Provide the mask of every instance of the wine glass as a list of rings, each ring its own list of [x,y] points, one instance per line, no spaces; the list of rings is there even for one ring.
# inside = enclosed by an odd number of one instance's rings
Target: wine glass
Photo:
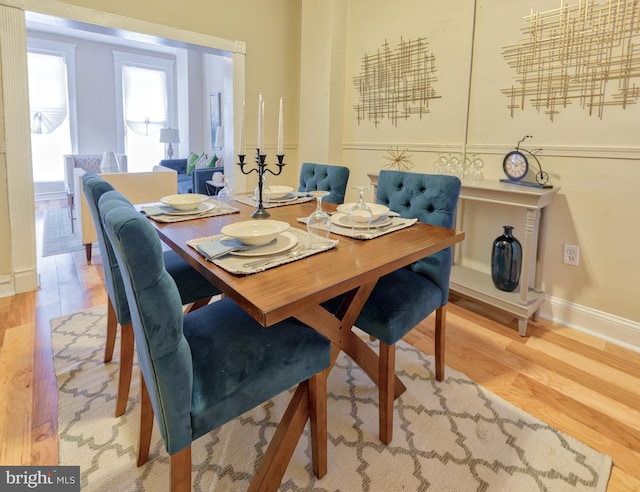
[[[263,195],[262,196],[264,205],[269,204],[271,192],[271,189],[267,183],[265,174],[263,175],[262,186]],[[254,199],[257,204],[259,201],[259,183],[254,190]]]
[[[366,224],[367,231],[369,230],[372,219],[372,209],[365,203],[364,192],[371,188],[368,186],[357,186],[353,188],[359,191],[359,201],[349,210],[349,216],[352,226],[352,233],[354,233],[356,224],[363,226]]]
[[[475,158],[473,161],[473,172],[472,179],[477,180],[482,180],[484,179],[482,169],[484,165],[484,162],[479,158]]]
[[[331,219],[328,213],[323,210],[322,205],[322,199],[331,192],[324,190],[315,190],[308,193],[315,198],[317,203],[316,208],[312,214],[307,219],[307,228],[309,235],[309,248],[313,248],[315,242],[321,243],[329,238],[331,227]]]
[[[218,192],[217,196],[217,200],[223,203],[230,204],[233,200],[235,196],[233,188],[230,185],[229,179],[227,176],[223,176],[223,180],[224,184],[223,188]]]

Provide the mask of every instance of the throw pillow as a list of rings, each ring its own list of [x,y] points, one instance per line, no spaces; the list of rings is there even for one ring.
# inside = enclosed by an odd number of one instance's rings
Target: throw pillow
[[[195,165],[195,169],[202,169],[206,167],[208,160],[208,156],[207,158],[206,154],[203,154],[198,160]]]
[[[219,160],[215,153],[214,153],[211,158],[208,159],[206,163],[205,167],[210,168],[216,167],[216,162]]]
[[[198,155],[193,152],[191,152],[187,160],[187,175],[191,175],[197,164],[199,160],[205,156],[205,154]]]

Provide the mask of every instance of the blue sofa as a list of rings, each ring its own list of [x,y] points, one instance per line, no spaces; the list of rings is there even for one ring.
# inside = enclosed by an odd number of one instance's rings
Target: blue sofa
[[[220,167],[204,168],[194,169],[190,176],[187,173],[187,158],[180,159],[169,159],[161,160],[159,165],[165,167],[175,170],[178,174],[178,193],[195,193],[209,195],[207,188],[206,182],[212,179],[213,174],[217,172],[223,173],[224,168]]]

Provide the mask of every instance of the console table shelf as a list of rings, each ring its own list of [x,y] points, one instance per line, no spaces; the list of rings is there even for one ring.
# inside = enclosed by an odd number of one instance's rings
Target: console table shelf
[[[490,305],[514,315],[518,318],[518,328],[520,336],[526,336],[528,319],[537,319],[539,310],[544,300],[544,293],[541,288],[545,238],[546,234],[546,220],[545,209],[555,198],[558,188],[535,188],[500,182],[463,180],[456,218],[457,228],[463,223],[464,211],[468,201],[476,201],[520,208],[525,211],[525,223],[522,266],[519,287],[513,292],[504,292],[495,287],[489,274],[458,264],[453,265],[450,283],[451,291]]]
[[[523,320],[527,320],[536,314],[544,300],[544,293],[528,288],[525,305],[520,302],[522,284],[514,292],[504,292],[494,287],[491,275],[471,268],[459,265],[453,265],[450,280],[450,289],[463,296],[477,300],[505,311]],[[526,335],[526,324],[522,333],[522,336]]]
[[[545,296],[541,288],[545,238],[546,234],[546,219],[545,208],[552,203],[559,188],[541,188],[517,185],[498,181],[482,180],[462,180],[462,184],[456,219],[456,228],[461,229],[466,201],[476,201],[519,208],[525,212],[525,220],[522,267],[519,286],[514,292],[505,292],[498,289],[493,285],[491,275],[459,264],[458,260],[460,245],[456,247],[450,282],[450,290],[461,295],[487,304],[507,312],[518,318],[518,328],[520,336],[526,336],[528,319],[536,320]],[[368,174],[376,196],[378,174]],[[474,231],[465,231],[469,237]],[[489,244],[486,251],[490,251]]]

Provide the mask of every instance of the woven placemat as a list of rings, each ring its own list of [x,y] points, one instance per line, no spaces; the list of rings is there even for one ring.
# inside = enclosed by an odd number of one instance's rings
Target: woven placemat
[[[158,222],[168,223],[178,222],[230,214],[238,213],[239,209],[231,205],[212,199],[207,202],[213,204],[213,208],[204,212],[185,215],[173,215],[165,213],[166,207],[160,203],[149,203],[138,206],[139,210],[150,218]]]
[[[290,228],[286,232],[294,235],[296,240],[295,245],[285,251],[279,253],[261,257],[253,256],[239,256],[230,254],[210,260],[209,261],[231,273],[239,275],[244,275],[256,273],[288,263],[299,260],[306,257],[329,250],[337,246],[339,241],[326,239],[314,241],[313,246],[309,248],[309,236],[307,232],[294,228]],[[186,241],[188,245],[197,250],[196,246],[199,242],[215,240],[225,235],[218,235],[194,239]]]

